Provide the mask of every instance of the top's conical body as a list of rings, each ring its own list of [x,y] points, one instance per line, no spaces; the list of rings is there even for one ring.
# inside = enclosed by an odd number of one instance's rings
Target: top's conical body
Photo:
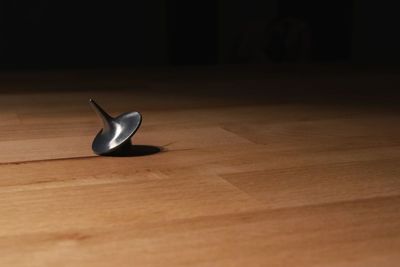
[[[103,128],[97,135],[93,141],[92,148],[95,153],[99,155],[108,154],[122,148],[129,143],[130,145],[130,140],[140,126],[142,118],[139,112],[130,112],[122,114],[120,116],[113,118],[106,112],[92,99],[88,101],[95,111],[102,120],[103,124]]]

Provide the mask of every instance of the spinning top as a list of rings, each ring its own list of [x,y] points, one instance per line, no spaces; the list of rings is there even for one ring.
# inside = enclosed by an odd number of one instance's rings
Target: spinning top
[[[102,120],[103,124],[103,129],[98,133],[93,141],[92,145],[92,149],[96,154],[101,155],[109,154],[117,151],[124,148],[132,146],[131,142],[131,138],[137,131],[141,124],[142,118],[140,112],[132,112],[124,113],[114,118],[107,113],[92,99],[90,99],[89,103],[98,115]]]

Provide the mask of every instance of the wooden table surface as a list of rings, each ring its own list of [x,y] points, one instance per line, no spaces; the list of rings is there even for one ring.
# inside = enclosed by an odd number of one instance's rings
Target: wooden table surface
[[[398,101],[392,94],[399,86],[398,72],[382,73],[346,70],[309,72],[238,69],[228,70],[111,70],[2,73],[0,79],[0,266],[361,266],[400,266],[400,117]],[[139,110],[143,116],[142,126],[133,143],[160,147],[162,151],[156,154],[127,157],[98,157],[91,152],[91,142],[101,123],[86,102],[93,97],[113,115],[130,110]]]

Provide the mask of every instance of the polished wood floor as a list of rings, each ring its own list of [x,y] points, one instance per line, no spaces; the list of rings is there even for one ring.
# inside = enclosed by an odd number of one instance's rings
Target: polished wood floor
[[[271,70],[191,70],[115,70],[2,73],[0,80],[0,266],[361,266],[400,266],[400,114],[397,99],[393,94],[399,84],[398,72],[378,73],[365,70],[291,70],[283,72]],[[139,110],[143,116],[143,125],[133,140],[136,144],[161,147],[159,154],[147,148],[129,157],[98,157],[91,152],[91,140],[100,128],[100,122],[87,103],[88,98],[94,98],[113,115],[130,110]]]

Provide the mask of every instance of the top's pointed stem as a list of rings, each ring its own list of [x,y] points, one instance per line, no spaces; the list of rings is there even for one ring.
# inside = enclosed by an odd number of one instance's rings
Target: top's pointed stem
[[[109,130],[111,126],[111,123],[113,119],[113,117],[112,117],[99,106],[93,99],[89,99],[89,103],[95,111],[100,118],[102,119],[103,125],[103,129],[105,130]]]

